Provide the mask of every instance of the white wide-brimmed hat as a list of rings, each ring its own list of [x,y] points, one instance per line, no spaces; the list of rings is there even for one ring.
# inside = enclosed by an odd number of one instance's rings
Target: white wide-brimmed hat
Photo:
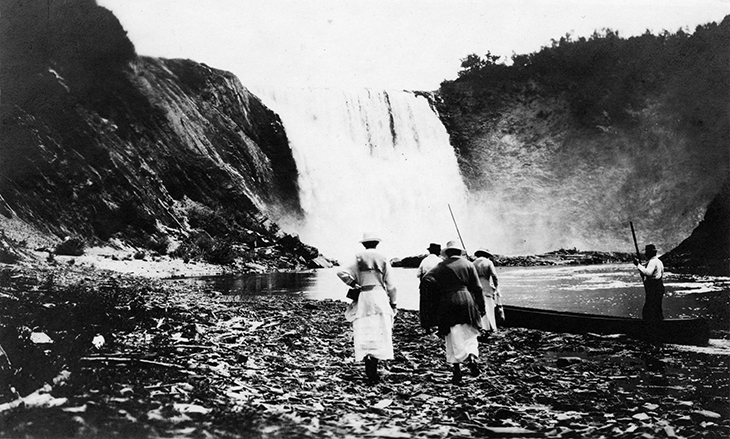
[[[474,255],[477,255],[481,253],[485,254],[488,256],[493,256],[493,255],[488,249],[484,248],[478,248],[474,253]]]
[[[462,245],[461,245],[459,241],[455,240],[450,240],[452,241],[448,241],[446,246],[443,251],[452,250],[459,250],[463,253],[465,251]]]
[[[360,241],[360,243],[371,242],[381,242],[381,238],[379,238],[377,234],[369,232],[363,233],[363,237]]]

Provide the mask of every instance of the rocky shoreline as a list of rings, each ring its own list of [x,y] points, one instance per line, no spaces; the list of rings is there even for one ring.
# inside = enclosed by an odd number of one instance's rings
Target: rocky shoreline
[[[632,262],[636,257],[635,253],[615,252],[589,251],[582,251],[574,248],[572,249],[560,249],[542,254],[532,255],[521,255],[517,256],[495,255],[494,260],[497,266],[521,267],[538,266],[567,265],[588,265],[621,263]],[[390,261],[394,267],[417,268],[421,260],[426,255],[418,255]]]
[[[665,345],[655,346],[624,338],[569,335],[522,329],[504,329],[481,344],[482,375],[457,386],[449,384],[450,372],[443,358],[443,340],[422,333],[416,312],[400,310],[396,318],[394,339],[397,355],[382,371],[383,383],[373,386],[366,384],[362,365],[353,361],[350,326],[343,318],[345,302],[308,300],[298,296],[258,296],[231,301],[220,292],[171,280],[164,281],[68,264],[49,266],[0,265],[0,341],[6,352],[0,358],[3,387],[0,394],[0,437],[396,437],[687,437],[727,437],[730,433],[730,384],[727,372],[727,357]]]

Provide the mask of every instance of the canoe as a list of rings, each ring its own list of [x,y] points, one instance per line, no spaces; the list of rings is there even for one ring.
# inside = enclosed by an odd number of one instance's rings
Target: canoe
[[[648,323],[641,319],[633,318],[555,311],[504,305],[505,320],[503,327],[517,327],[576,334],[594,333],[601,334],[623,334],[629,337],[655,342],[702,346],[707,346],[709,342],[709,325],[706,319],[700,318],[676,319],[667,319],[654,323]]]

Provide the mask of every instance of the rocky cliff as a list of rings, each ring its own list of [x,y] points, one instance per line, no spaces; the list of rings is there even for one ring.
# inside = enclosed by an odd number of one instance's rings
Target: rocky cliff
[[[178,240],[225,239],[237,243],[266,243],[277,239],[278,228],[268,219],[285,213],[290,217],[301,215],[296,181],[297,171],[281,121],[229,73],[187,60],[172,60],[138,57],[116,17],[93,1],[66,1],[49,3],[22,1],[3,4],[0,14],[3,45],[0,55],[0,89],[2,93],[0,136],[0,213],[8,218],[17,218],[59,237],[74,235],[101,240],[117,237],[148,247],[163,248],[171,237]],[[317,250],[308,249],[302,253],[308,257]]]
[[[721,191],[710,204],[703,219],[688,238],[683,241],[674,249],[661,257],[665,265],[674,271],[724,276],[730,276],[730,180],[727,180],[723,186]]]
[[[279,231],[275,219],[301,217],[296,166],[281,121],[230,74],[192,61],[139,58],[116,17],[92,0],[64,0],[50,3],[22,0],[0,5],[0,217],[31,225],[59,239],[71,235],[103,241],[115,237],[162,252],[175,240],[179,255],[226,262],[257,247],[283,246],[302,263],[317,256],[318,251]],[[434,99],[458,155],[460,169],[472,196],[481,199],[501,222],[516,230],[520,241],[511,247],[529,249],[535,239],[543,250],[569,246],[585,249],[632,251],[628,221],[634,221],[641,243],[655,242],[664,253],[683,241],[702,220],[711,199],[727,208],[727,197],[717,196],[730,170],[728,112],[730,20],[698,28],[694,34],[646,35],[626,41],[613,32],[575,41],[564,38],[535,54],[515,56],[511,67],[472,57],[457,81],[445,81]],[[716,227],[702,234],[726,242],[730,228],[706,217],[704,224]],[[692,267],[691,256],[682,249],[681,263]]]
[[[475,55],[465,60],[459,79],[443,83],[438,94],[440,112],[459,154],[460,166],[471,193],[492,203],[497,214],[529,241],[539,229],[548,249],[568,236],[575,237],[571,246],[588,249],[632,250],[629,220],[635,223],[640,244],[655,242],[664,253],[677,246],[698,225],[730,172],[730,117],[727,104],[727,91],[730,87],[730,54],[723,48],[730,44],[730,17],[721,22],[698,27],[694,33],[651,35],[625,39],[610,31],[574,41],[568,36],[533,54],[515,56],[511,65],[497,64],[492,56],[482,59]],[[718,229],[718,240],[727,239],[730,227]]]

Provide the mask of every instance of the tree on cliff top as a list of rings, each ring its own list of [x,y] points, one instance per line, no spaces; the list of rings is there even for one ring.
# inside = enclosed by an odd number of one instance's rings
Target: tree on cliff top
[[[467,75],[485,75],[489,69],[498,69],[504,65],[498,62],[501,57],[502,56],[494,55],[489,50],[486,55],[483,57],[473,53],[468,55],[460,61],[462,70],[458,72],[458,76],[461,77]]]
[[[675,34],[665,31],[659,35],[653,35],[648,31],[643,35],[626,39],[620,37],[618,32],[608,29],[594,32],[591,37],[574,39],[569,34],[534,53],[512,56],[512,65],[500,64],[489,51],[484,58],[472,54],[463,59],[458,79],[442,83],[442,89],[449,89],[454,84],[469,84],[473,87],[498,89],[508,84],[535,81],[550,91],[564,93],[569,101],[573,115],[583,125],[591,127],[608,118],[614,123],[631,125],[634,119],[635,110],[644,107],[646,97],[659,92],[665,94],[684,125],[690,128],[700,125],[715,130],[726,129],[728,120],[727,91],[730,87],[730,53],[725,49],[730,43],[730,15],[719,24],[713,23],[698,26],[692,35],[680,29]]]

